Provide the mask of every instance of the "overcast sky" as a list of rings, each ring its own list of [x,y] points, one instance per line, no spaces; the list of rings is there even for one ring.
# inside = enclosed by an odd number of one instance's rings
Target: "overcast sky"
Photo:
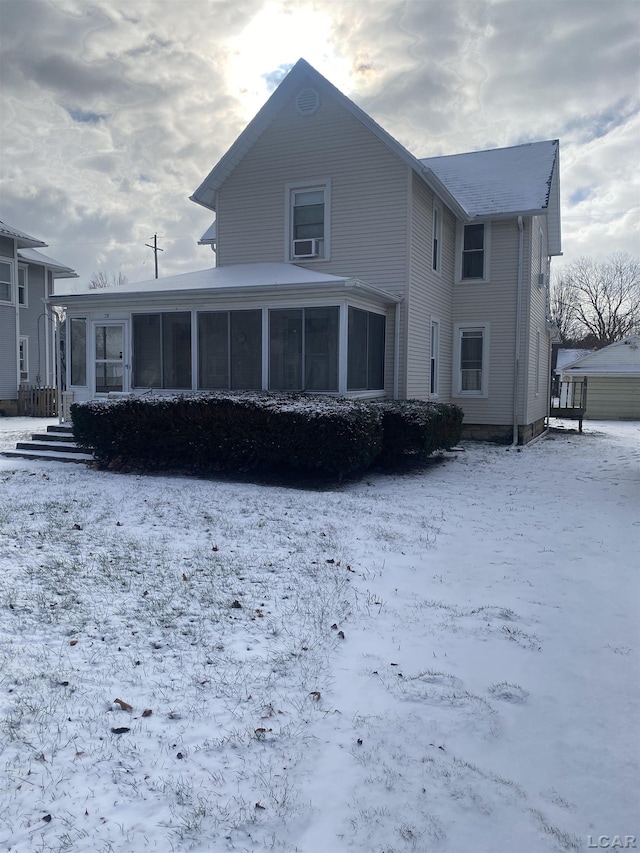
[[[301,55],[418,157],[504,146],[542,139],[560,138],[564,263],[586,254],[601,259],[618,250],[640,256],[640,0],[293,0],[0,0],[1,75],[0,154],[0,219],[49,243],[48,254],[76,269],[84,281],[96,270],[126,274],[131,281],[153,278],[153,254],[145,245],[158,233],[160,275],[169,275],[213,266],[211,249],[196,244],[214,216],[187,199],[269,96],[284,73]]]

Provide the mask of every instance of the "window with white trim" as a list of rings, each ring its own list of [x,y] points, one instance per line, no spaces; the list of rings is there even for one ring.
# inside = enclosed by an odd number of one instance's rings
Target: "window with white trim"
[[[0,302],[6,302],[10,303],[13,301],[12,286],[13,279],[12,274],[12,265],[10,262],[0,261]]]
[[[454,355],[454,388],[456,396],[482,397],[488,396],[489,329],[489,323],[477,324],[455,324],[454,330],[456,343]]]
[[[191,312],[165,312],[167,313],[133,314],[133,386],[139,388],[190,389],[192,384],[191,357]]]
[[[18,266],[18,304],[23,307],[27,307],[27,293],[28,271],[26,266]]]
[[[490,222],[459,225],[457,230],[458,246],[456,257],[456,279],[463,282],[472,281],[485,281],[489,279],[490,236],[491,232]]]
[[[329,243],[330,225],[329,221],[330,199],[330,190],[328,181],[315,184],[287,184],[286,259],[292,261],[306,261],[318,259],[327,259],[329,255]]]
[[[440,325],[438,320],[432,320],[431,325],[430,358],[430,394],[434,396],[438,396],[439,378],[439,349]]]
[[[433,210],[432,241],[432,269],[439,273],[441,269],[442,231],[442,207],[438,204],[434,202]]]
[[[28,338],[27,336],[21,336],[19,339],[19,360],[20,382],[27,382],[29,377]]]

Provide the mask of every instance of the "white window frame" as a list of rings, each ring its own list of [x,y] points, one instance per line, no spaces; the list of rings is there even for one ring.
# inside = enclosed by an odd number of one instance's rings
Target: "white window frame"
[[[489,282],[491,238],[491,222],[487,221],[476,221],[467,223],[458,223],[457,228],[456,272],[456,283],[472,284],[483,283]],[[484,241],[483,274],[481,278],[462,278],[463,264],[464,241],[465,225],[484,225]]]
[[[436,200],[434,200],[432,216],[432,271],[440,276],[442,267],[442,231],[443,209],[442,205]]]
[[[14,277],[13,270],[13,262],[11,259],[2,257],[0,260],[1,265],[7,265],[9,270],[9,276],[8,280],[0,276],[0,285],[8,285],[9,289],[9,299],[3,299],[0,290],[0,303],[5,304],[14,304],[14,300],[13,277]]]
[[[438,397],[439,393],[440,367],[440,319],[432,316],[431,321],[430,352],[429,369],[429,388],[431,397]]]
[[[20,383],[29,381],[29,340],[28,336],[19,336],[18,357],[18,361],[19,379]]]
[[[28,308],[28,267],[25,265],[18,265],[18,277],[17,296],[20,307]],[[23,282],[21,284],[21,277],[23,278]],[[21,291],[22,293],[22,299],[21,296]]]
[[[329,261],[331,252],[331,179],[324,179],[293,182],[285,184],[284,261],[290,263],[311,263]],[[324,195],[324,234],[322,240],[322,251],[318,257],[308,258],[295,258],[293,251],[293,213],[295,194],[302,191],[315,192],[323,191]]]
[[[490,323],[488,321],[475,323],[454,323],[453,396],[467,398],[487,398],[489,394],[489,365],[490,343]],[[483,339],[482,354],[482,365],[481,388],[477,390],[462,390],[461,351],[463,333],[472,331],[476,332],[481,330]]]

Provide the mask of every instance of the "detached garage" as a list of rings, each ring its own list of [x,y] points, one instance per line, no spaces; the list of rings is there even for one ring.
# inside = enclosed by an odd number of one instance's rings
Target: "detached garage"
[[[587,398],[585,418],[598,420],[617,419],[640,420],[640,335],[634,335],[587,355],[563,367],[561,381],[587,380]]]

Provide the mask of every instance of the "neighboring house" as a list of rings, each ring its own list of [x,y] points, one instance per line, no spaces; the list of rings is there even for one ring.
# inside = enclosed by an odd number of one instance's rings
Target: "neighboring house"
[[[567,364],[571,363],[593,351],[592,349],[564,348],[559,344],[552,342],[552,397],[558,395],[559,391],[559,386],[562,374],[562,370]]]
[[[587,394],[585,418],[592,419],[640,419],[640,335],[633,335],[594,352],[591,352],[563,367],[561,377],[562,381],[579,380],[587,379]]]
[[[55,279],[77,277],[73,270],[39,251],[46,243],[0,221],[0,414],[16,415],[19,385],[55,386],[56,367],[54,323],[50,305],[44,301],[53,293]]]
[[[215,223],[199,240],[217,251],[217,267],[157,281],[83,293],[57,294],[52,302],[68,309],[68,387],[80,401],[115,392],[139,393],[223,389],[266,389],[333,393],[363,398],[413,398],[456,403],[464,409],[466,435],[505,441],[527,441],[544,430],[549,397],[550,340],[547,313],[550,257],[560,253],[559,145],[557,140],[419,160],[301,59],[191,198],[216,214]]]

